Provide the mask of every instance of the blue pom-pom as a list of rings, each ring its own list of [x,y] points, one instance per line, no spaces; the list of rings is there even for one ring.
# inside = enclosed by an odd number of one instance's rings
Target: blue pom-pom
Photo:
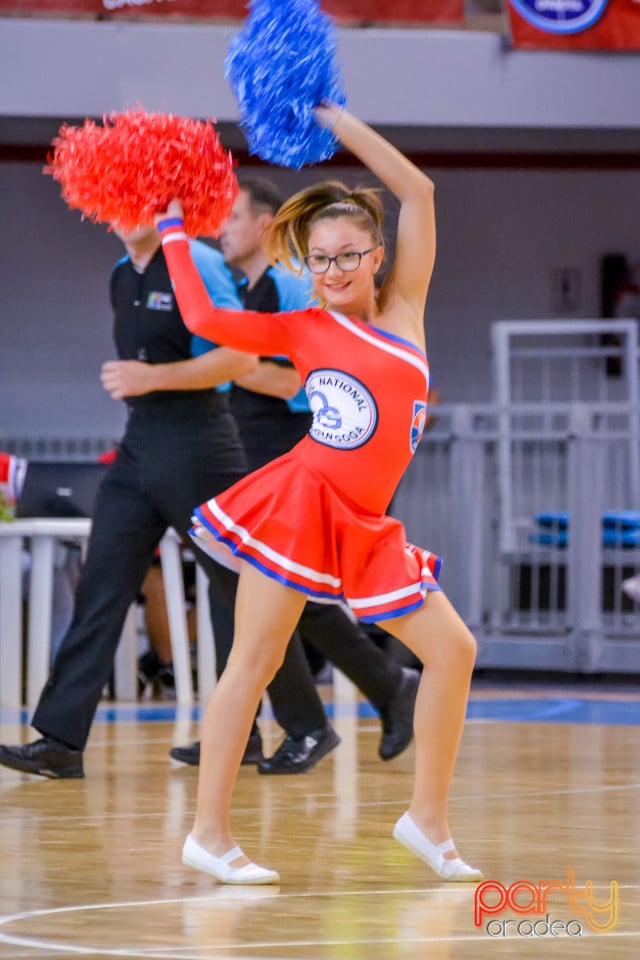
[[[336,48],[332,18],[320,11],[318,0],[252,0],[250,12],[241,33],[231,41],[225,63],[226,73],[239,104],[240,122],[246,133],[250,152],[269,162],[296,169],[329,159],[336,151],[338,142],[332,132],[317,125],[312,109],[325,100],[345,106],[346,98],[340,72],[335,60]]]

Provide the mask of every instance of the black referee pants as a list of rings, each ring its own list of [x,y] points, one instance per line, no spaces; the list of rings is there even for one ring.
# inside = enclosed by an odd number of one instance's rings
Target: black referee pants
[[[85,747],[102,692],[111,675],[116,649],[129,607],[135,600],[164,531],[171,525],[186,541],[193,507],[220,492],[244,475],[245,461],[232,417],[216,403],[207,405],[204,397],[195,403],[175,397],[172,402],[153,402],[132,411],[118,455],[101,485],[94,508],[92,531],[76,595],[72,622],[63,639],[32,721],[33,728],[78,750]],[[287,661],[296,678],[295,686],[268,688],[277,719],[292,736],[303,736],[323,726],[327,719],[299,641],[289,646]],[[194,551],[209,579],[209,592],[219,673],[224,669],[233,638],[233,613],[237,576],[208,557],[194,543]]]

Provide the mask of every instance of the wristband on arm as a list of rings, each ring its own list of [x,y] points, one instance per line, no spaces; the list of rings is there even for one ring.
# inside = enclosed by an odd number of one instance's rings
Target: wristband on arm
[[[180,217],[170,217],[158,222],[157,227],[163,243],[181,239],[188,239],[184,229],[184,220]]]

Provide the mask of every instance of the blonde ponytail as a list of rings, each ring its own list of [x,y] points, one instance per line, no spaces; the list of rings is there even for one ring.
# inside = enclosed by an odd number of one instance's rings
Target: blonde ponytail
[[[339,181],[327,181],[312,186],[295,194],[284,203],[263,233],[262,242],[267,257],[271,263],[281,263],[293,270],[301,264],[308,251],[308,236],[311,225],[323,219],[353,218],[364,229],[370,232],[375,245],[383,245],[382,227],[383,207],[377,190],[373,188],[359,188],[352,191]]]

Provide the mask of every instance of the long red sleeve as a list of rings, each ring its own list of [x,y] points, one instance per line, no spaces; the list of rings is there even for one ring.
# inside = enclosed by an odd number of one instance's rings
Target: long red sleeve
[[[192,260],[187,236],[179,219],[164,220],[159,226],[164,254],[178,304],[184,323],[191,332],[217,343],[243,351],[263,355],[282,354],[290,356],[296,351],[289,328],[290,321],[296,317],[294,313],[274,314],[218,308],[212,303],[205,286]]]

